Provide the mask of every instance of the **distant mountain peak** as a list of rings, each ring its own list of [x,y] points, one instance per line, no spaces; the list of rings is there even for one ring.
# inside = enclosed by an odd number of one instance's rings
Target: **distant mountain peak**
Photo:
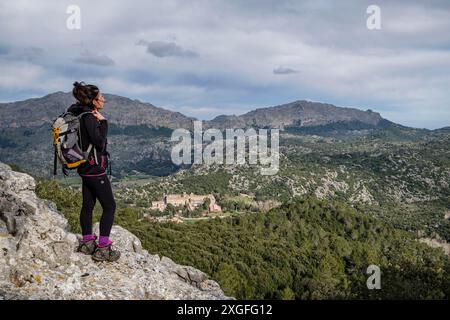
[[[356,108],[338,107],[331,104],[315,102],[304,100],[299,100],[289,103],[275,106],[256,109],[239,116],[231,115],[232,116],[222,115],[218,116],[209,122],[211,127],[217,126],[221,128],[230,127],[262,127],[281,128],[293,126],[303,127],[306,126],[316,126],[339,122],[359,122],[370,125],[376,126],[383,119],[380,114],[370,110],[364,111]]]

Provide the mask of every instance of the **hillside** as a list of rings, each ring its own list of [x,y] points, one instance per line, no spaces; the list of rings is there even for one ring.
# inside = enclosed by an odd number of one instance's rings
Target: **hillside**
[[[164,192],[170,193],[193,192],[199,194],[214,192],[221,196],[246,194],[256,201],[275,200],[284,202],[296,196],[305,196],[312,195],[321,199],[339,200],[350,205],[362,213],[376,216],[394,226],[424,236],[439,237],[450,241],[450,220],[448,216],[450,209],[450,134],[441,132],[418,133],[410,130],[390,131],[385,129],[374,134],[349,134],[336,137],[328,134],[321,136],[287,131],[280,134],[280,170],[276,176],[261,176],[257,166],[198,165],[169,176],[151,180],[141,179],[119,182],[117,186],[119,199],[126,204],[133,203],[145,213],[152,200],[160,199]],[[245,207],[245,201],[235,206]]]
[[[191,265],[205,272],[218,282],[226,294],[241,299],[448,299],[450,295],[450,260],[441,249],[434,249],[422,243],[410,233],[396,229],[380,220],[361,213],[339,201],[319,200],[313,196],[293,199],[266,213],[243,208],[229,217],[201,220],[194,223],[159,223],[145,220],[137,208],[129,206],[118,209],[117,223],[136,234],[140,239],[144,248],[153,254],[168,256],[177,263]],[[78,215],[81,198],[79,190],[62,188],[54,181],[40,180],[37,193],[42,197],[55,201],[74,228],[78,228]],[[372,264],[378,265],[381,269],[382,290],[367,290],[367,267]],[[116,197],[122,191],[115,189]]]

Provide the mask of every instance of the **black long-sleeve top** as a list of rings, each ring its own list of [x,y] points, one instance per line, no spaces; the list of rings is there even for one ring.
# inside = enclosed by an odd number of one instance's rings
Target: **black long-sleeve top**
[[[85,176],[105,174],[108,161],[106,148],[107,144],[108,123],[107,120],[103,120],[99,121],[93,114],[84,114],[80,120],[80,135],[81,139],[80,144],[82,151],[87,151],[89,144],[93,145],[88,156],[89,161],[79,166],[77,169],[78,174]],[[69,107],[67,111],[77,116],[84,112],[90,112],[94,111],[90,107],[74,104]],[[96,149],[97,157],[97,163],[95,163],[94,148]]]

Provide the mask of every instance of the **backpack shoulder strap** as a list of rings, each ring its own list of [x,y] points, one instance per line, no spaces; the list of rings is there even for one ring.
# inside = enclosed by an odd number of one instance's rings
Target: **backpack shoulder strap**
[[[80,113],[77,117],[80,118],[84,115],[87,114],[93,114],[93,112],[91,111],[88,111]]]
[[[81,121],[80,121],[78,123],[78,131],[77,133],[79,138],[81,150],[83,150],[83,144],[82,142],[80,126],[81,126]],[[78,115],[77,117],[79,120],[81,120],[82,116],[86,114],[93,114],[93,112],[89,111],[85,112],[83,112]],[[86,154],[89,154],[91,146],[91,144],[90,144],[87,152],[89,152]]]

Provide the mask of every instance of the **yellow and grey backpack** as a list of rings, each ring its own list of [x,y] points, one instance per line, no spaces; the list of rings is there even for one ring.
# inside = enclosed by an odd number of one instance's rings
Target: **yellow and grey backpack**
[[[76,116],[70,112],[65,112],[57,117],[53,122],[52,127],[54,151],[54,175],[57,175],[57,158],[62,165],[62,172],[66,175],[68,174],[67,170],[75,169],[87,161],[90,152],[92,148],[92,144],[89,145],[88,150],[83,153],[80,128],[80,121],[82,116],[91,112],[84,112]]]

